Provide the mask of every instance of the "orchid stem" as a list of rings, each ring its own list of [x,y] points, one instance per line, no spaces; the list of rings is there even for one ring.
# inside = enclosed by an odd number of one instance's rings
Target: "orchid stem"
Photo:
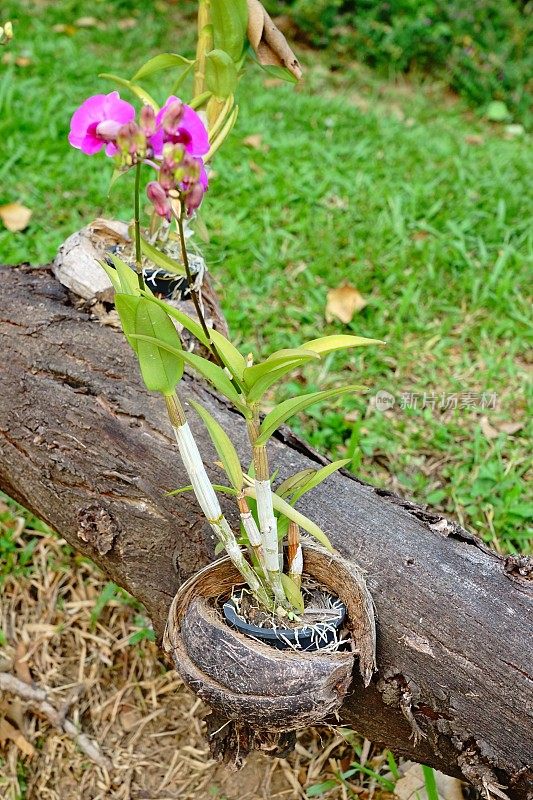
[[[134,202],[134,224],[135,246],[135,265],[140,291],[145,289],[142,271],[142,256],[141,245],[140,222],[140,185],[141,163],[140,161],[136,164],[135,175]]]
[[[256,445],[259,429],[259,419],[257,415],[253,420],[249,420],[247,424],[249,438],[252,448],[255,477],[254,481],[262,549],[264,554],[266,566],[266,576],[274,594],[277,603],[284,608],[290,608],[281,580],[282,563],[280,563],[277,530],[277,522],[274,512],[268,460],[266,445]]]
[[[203,332],[207,340],[209,348],[217,364],[223,369],[225,369],[225,365],[218,352],[217,348],[212,340],[208,326],[207,326],[199,298],[199,294],[196,288],[195,288],[186,247],[183,222],[183,210],[178,214],[174,215],[177,222],[181,246],[182,258],[184,265],[190,294],[192,298],[196,313],[200,322]]]
[[[274,605],[258,575],[246,559],[226,518],[223,513],[216,494],[208,476],[196,443],[186,418],[184,410],[176,393],[173,392],[165,396],[168,415],[172,426],[183,464],[190,480],[194,493],[202,511],[216,536],[222,543],[231,560],[256,598],[269,610],[274,610]]]

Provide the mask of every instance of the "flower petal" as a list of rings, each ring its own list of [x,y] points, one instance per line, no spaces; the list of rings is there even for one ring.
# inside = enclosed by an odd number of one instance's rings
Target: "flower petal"
[[[180,125],[180,129],[186,129],[192,141],[185,147],[191,154],[199,156],[206,154],[209,149],[209,141],[207,129],[196,111],[189,106],[184,104],[183,107],[183,116]]]
[[[82,152],[88,155],[93,155],[101,150],[105,143],[92,134],[88,133],[83,139],[81,143],[80,148]]]

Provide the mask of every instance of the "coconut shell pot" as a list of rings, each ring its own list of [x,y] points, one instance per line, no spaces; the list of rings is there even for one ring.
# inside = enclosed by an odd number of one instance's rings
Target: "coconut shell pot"
[[[303,544],[304,575],[313,579],[346,605],[345,630],[349,650],[303,652],[291,649],[280,650],[238,631],[227,623],[221,611],[221,603],[244,581],[227,557],[209,565],[183,584],[172,602],[164,638],[164,647],[173,657],[176,668],[189,687],[215,711],[217,718],[243,722],[256,731],[276,734],[319,723],[339,709],[349,688],[356,661],[366,686],[375,670],[375,624],[372,600],[360,569],[340,556],[310,544]]]

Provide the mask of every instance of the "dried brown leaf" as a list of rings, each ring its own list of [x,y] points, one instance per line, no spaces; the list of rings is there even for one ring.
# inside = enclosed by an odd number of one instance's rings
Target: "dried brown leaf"
[[[32,211],[28,208],[17,202],[15,202],[0,206],[0,218],[7,229],[11,232],[16,232],[24,230],[27,226],[32,216]]]
[[[484,139],[482,135],[478,134],[467,134],[464,138],[466,144],[477,146],[484,144]]]
[[[98,24],[98,20],[94,17],[88,16],[84,16],[76,20],[74,24],[79,28],[87,28],[96,27]]]
[[[359,291],[349,283],[345,282],[338,287],[330,290],[327,295],[325,314],[326,321],[330,323],[333,319],[337,319],[347,325],[353,319],[354,315],[365,307],[368,304]]]
[[[263,144],[262,134],[251,134],[243,139],[243,144],[253,149],[258,150],[262,150],[266,147]]]
[[[117,25],[120,30],[125,31],[130,30],[136,27],[138,23],[138,20],[132,17],[128,18],[125,18],[118,20]]]
[[[491,423],[486,415],[480,418],[480,426],[483,434],[488,441],[498,438],[497,437],[502,433],[509,435],[513,435],[523,428],[523,422],[518,422],[504,421]]]
[[[299,63],[283,34],[277,27],[259,0],[248,0],[248,26],[247,35],[250,43],[255,52],[260,64],[285,67],[299,80],[302,76],[302,71]]]

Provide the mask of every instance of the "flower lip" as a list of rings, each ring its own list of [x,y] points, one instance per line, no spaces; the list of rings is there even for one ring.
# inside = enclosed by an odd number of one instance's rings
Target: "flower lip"
[[[98,137],[106,141],[111,141],[116,139],[117,135],[123,124],[114,120],[104,120],[96,125],[94,133]],[[96,123],[92,123],[90,127],[91,129]]]

